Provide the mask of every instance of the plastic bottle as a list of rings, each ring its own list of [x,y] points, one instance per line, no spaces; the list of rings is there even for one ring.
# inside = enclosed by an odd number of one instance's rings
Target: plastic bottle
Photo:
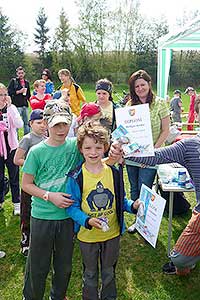
[[[178,186],[183,187],[185,187],[186,177],[186,170],[182,169],[178,171]]]

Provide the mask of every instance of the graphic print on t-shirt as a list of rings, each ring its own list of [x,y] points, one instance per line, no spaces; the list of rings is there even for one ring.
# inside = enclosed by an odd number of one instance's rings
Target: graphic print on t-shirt
[[[112,207],[114,196],[111,191],[107,188],[104,188],[103,184],[99,181],[96,186],[96,189],[91,191],[86,200],[88,203],[89,207],[91,211],[97,211],[95,210],[101,211],[102,209],[104,210],[112,208]]]

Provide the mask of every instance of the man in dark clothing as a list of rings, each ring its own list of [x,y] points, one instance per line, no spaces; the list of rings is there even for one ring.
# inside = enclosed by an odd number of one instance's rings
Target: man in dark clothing
[[[24,79],[25,75],[25,71],[24,70],[21,66],[16,69],[16,73],[17,77],[11,79],[9,84],[8,87],[8,93],[12,100],[12,102],[17,108],[21,116],[24,123],[24,135],[30,132],[30,128],[28,124],[28,100],[30,97],[30,88],[29,83],[28,81]]]

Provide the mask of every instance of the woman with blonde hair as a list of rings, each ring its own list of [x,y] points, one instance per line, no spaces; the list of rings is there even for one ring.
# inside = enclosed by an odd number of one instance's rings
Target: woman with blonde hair
[[[79,116],[81,108],[81,104],[84,104],[86,101],[84,94],[80,86],[74,82],[74,80],[71,75],[71,72],[67,69],[62,69],[58,71],[58,76],[62,84],[60,88],[62,90],[66,88],[69,90],[70,96],[70,105],[72,112],[73,113],[77,116]]]

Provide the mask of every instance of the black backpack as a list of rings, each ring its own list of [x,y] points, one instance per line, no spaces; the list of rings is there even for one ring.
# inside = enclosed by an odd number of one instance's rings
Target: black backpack
[[[73,84],[75,88],[76,94],[77,94],[79,87],[79,85],[73,82]],[[56,90],[56,91],[60,91],[62,86],[62,85],[63,84],[59,85],[57,89]]]

